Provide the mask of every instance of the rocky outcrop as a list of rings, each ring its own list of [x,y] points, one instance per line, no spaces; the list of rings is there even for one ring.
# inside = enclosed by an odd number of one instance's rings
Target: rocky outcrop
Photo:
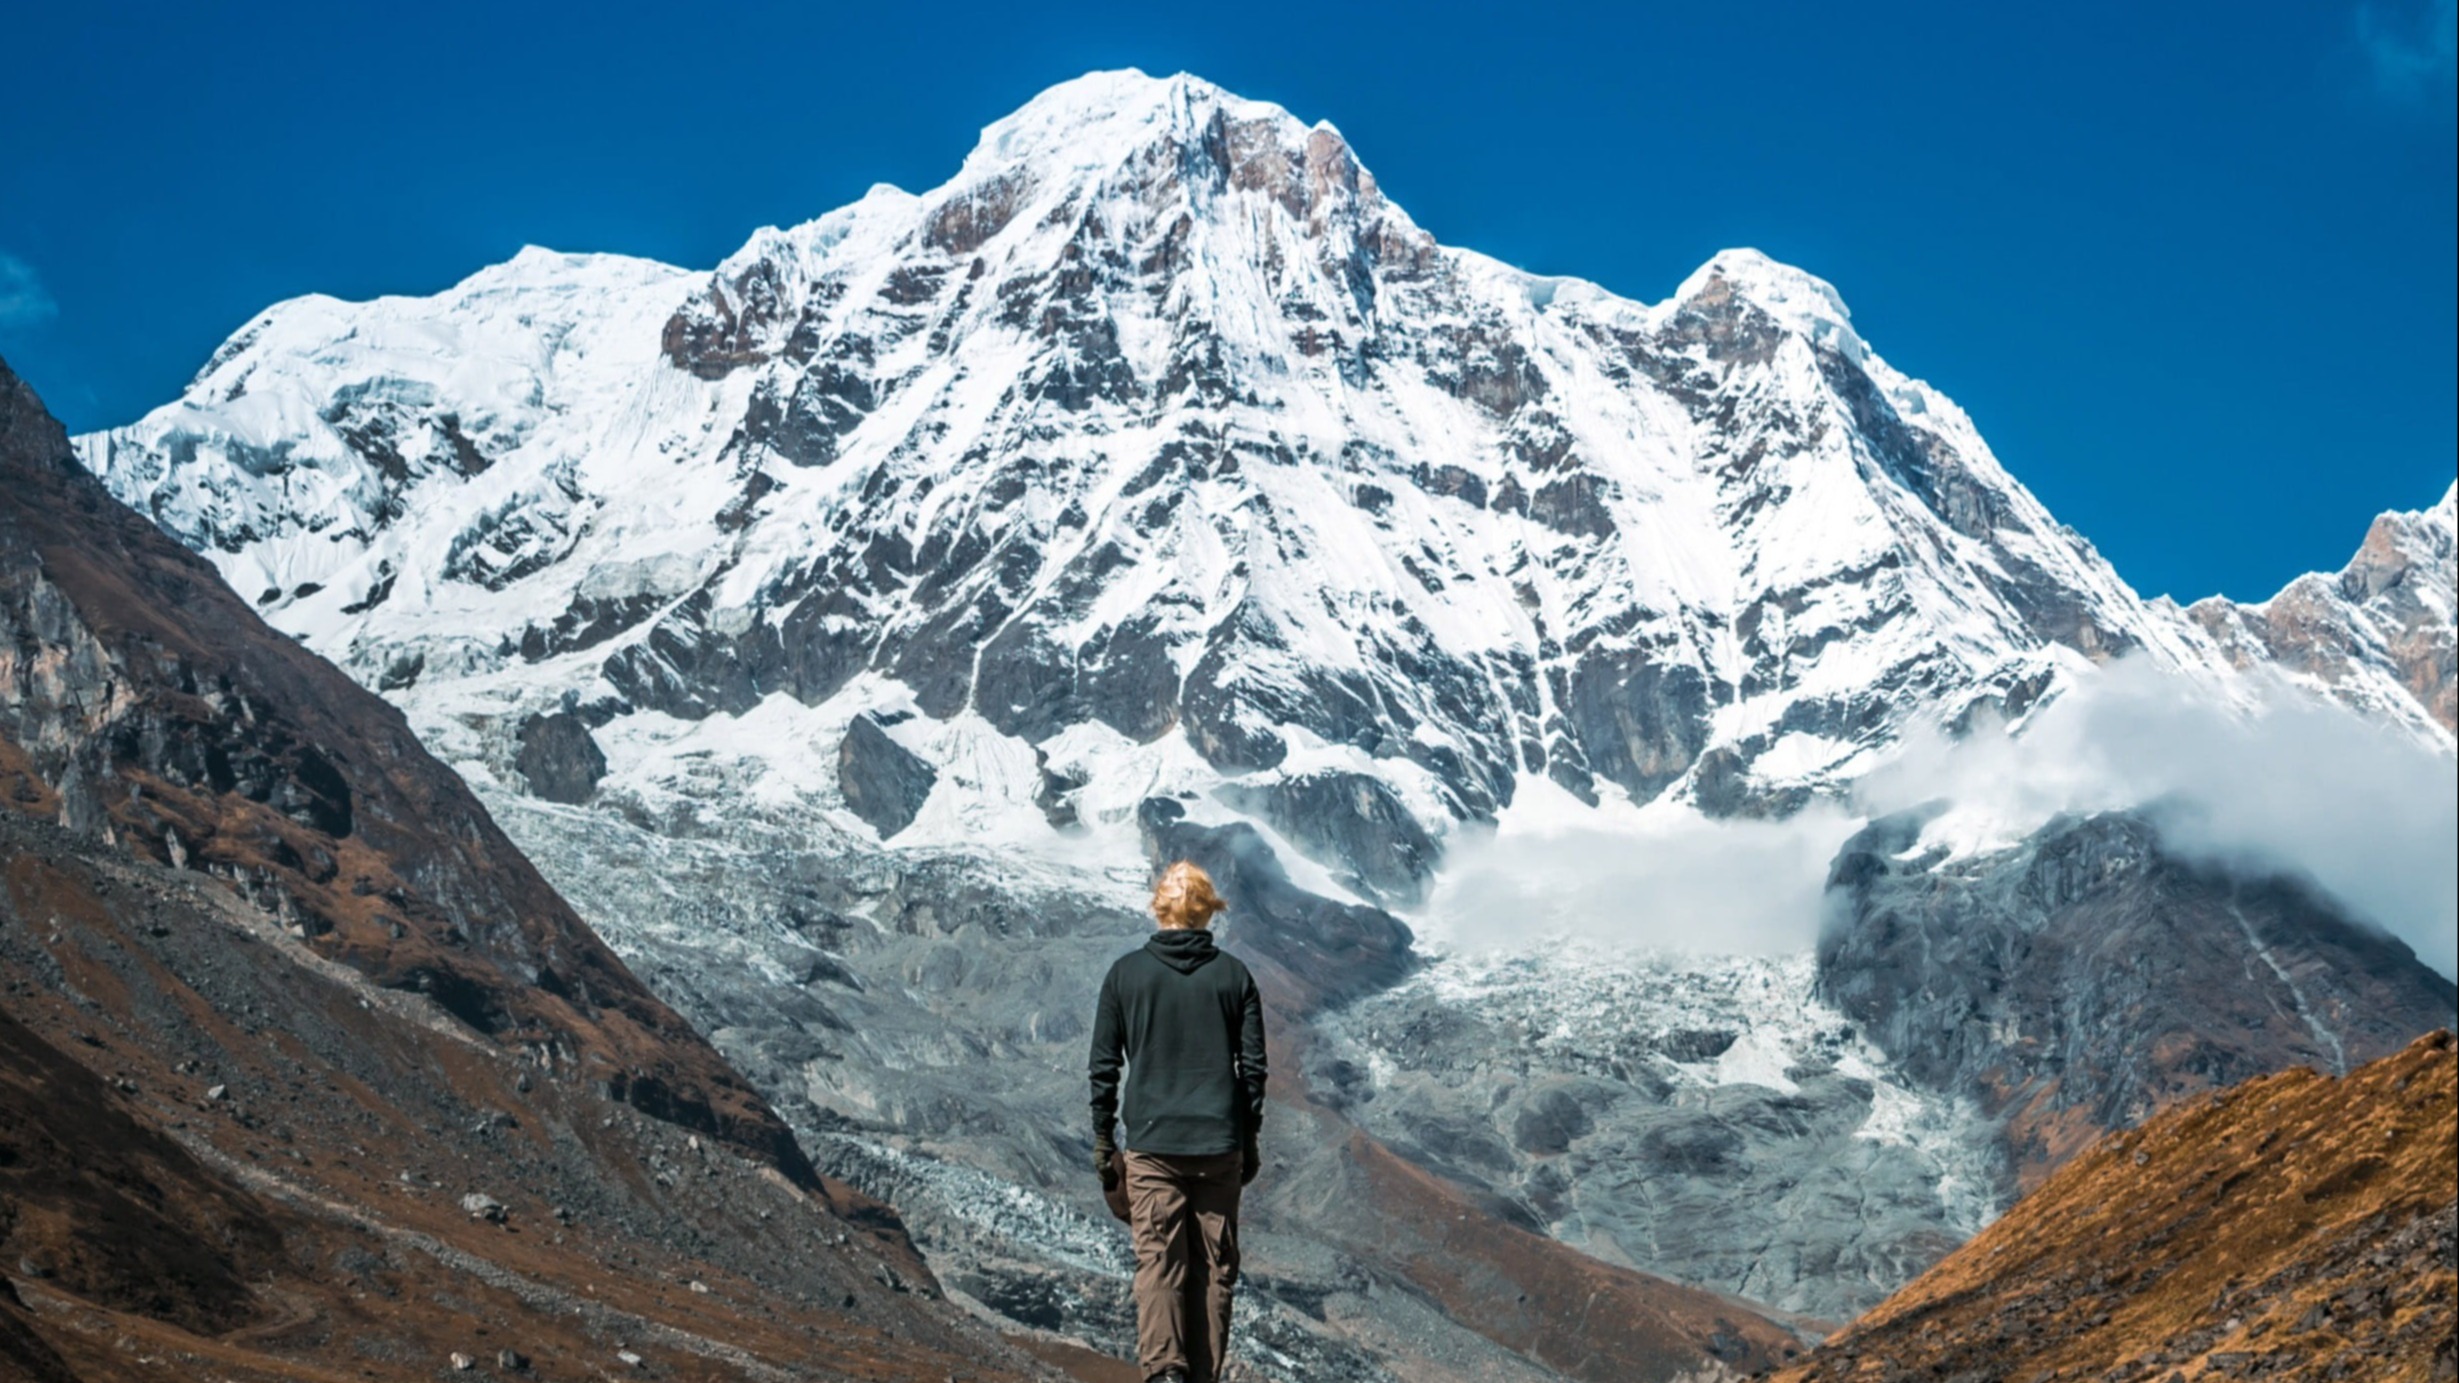
[[[886,839],[895,835],[913,822],[937,780],[937,772],[928,762],[891,739],[875,717],[858,715],[850,724],[838,750],[838,783],[846,805]]]
[[[1232,784],[1221,789],[1221,799],[1266,821],[1311,857],[1338,867],[1360,894],[1405,906],[1420,902],[1439,858],[1439,846],[1382,780],[1356,773],[1329,772],[1280,778],[1261,788]]]
[[[2057,820],[2014,849],[1963,860],[1921,846],[1925,812],[1880,819],[1844,845],[1830,871],[1830,920],[1818,946],[1818,990],[1920,1083],[1972,1098],[1999,1120],[2019,1179],[2029,1186],[2103,1132],[2132,1126],[2179,1099],[2301,1064],[2337,1074],[2396,1049],[2418,1030],[2452,1024],[2459,993],[2399,941],[2356,921],[2304,882],[2192,862],[2166,848],[2155,818],[2124,812]]]
[[[499,831],[457,776],[426,753],[396,710],[261,621],[204,563],[108,495],[85,471],[31,390],[0,365],[0,735],[12,743],[27,776],[57,798],[57,819],[155,860],[220,874],[276,907],[326,955],[391,988],[428,995],[477,1032],[499,1042],[556,1049],[644,1108],[747,1149],[806,1185],[812,1174],[782,1122],[677,1016],[640,986]]]
[[[2374,1380],[2426,1383],[2458,1374],[2459,1187],[2452,1150],[2459,1133],[2451,1033],[2436,1031],[2339,1079],[2299,1069],[2197,1097],[2136,1130],[2101,1140],[1978,1237],[1820,1349],[1804,1364],[1776,1374],[1779,1383],[1839,1383],[1850,1378],[2000,1378],[2018,1360],[2021,1378]]]
[[[607,770],[607,763],[586,722],[571,711],[561,711],[547,715],[534,715],[525,719],[518,732],[516,766],[533,794],[545,800],[571,805],[587,803]]]
[[[2459,731],[2459,642],[2454,635],[2454,582],[2459,576],[2459,532],[2454,529],[2454,489],[2426,511],[2384,513],[2374,521],[2355,557],[2341,572],[2302,575],[2267,602],[2246,605],[2215,597],[2198,602],[2187,610],[2240,667],[2272,666],[2362,711],[2379,715],[2409,699],[2447,734]]]

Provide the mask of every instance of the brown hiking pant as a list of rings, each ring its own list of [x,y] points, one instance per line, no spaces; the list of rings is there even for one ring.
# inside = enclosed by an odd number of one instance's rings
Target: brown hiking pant
[[[1211,1156],[1171,1156],[1127,1151],[1122,1155],[1136,1265],[1133,1293],[1137,1311],[1139,1362],[1147,1380],[1174,1366],[1186,1370],[1191,1383],[1218,1383],[1226,1356],[1232,1297],[1239,1270],[1237,1221],[1241,1192],[1241,1155],[1235,1152]]]

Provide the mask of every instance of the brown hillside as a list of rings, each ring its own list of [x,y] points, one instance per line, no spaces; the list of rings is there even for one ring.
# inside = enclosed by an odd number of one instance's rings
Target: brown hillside
[[[0,361],[0,743],[0,802],[103,838],[137,857],[221,876],[283,915],[320,954],[352,966],[385,988],[424,994],[493,1041],[545,1055],[646,1113],[736,1145],[807,1187],[818,1182],[781,1120],[698,1034],[640,984],[506,838],[457,775],[426,752],[394,708],[259,619],[210,566],[113,498],[76,462],[64,432],[32,391]]]
[[[2114,1383],[2247,1378],[2415,1383],[2458,1377],[2459,1107],[2453,1034],[2439,1030],[2338,1080],[2296,1068],[2173,1108],[2138,1130],[2102,1139],[1980,1235],[1797,1366],[1774,1375],[1783,1382],[2101,1379]]]
[[[0,363],[0,1380],[219,1379],[229,1383],[480,1378],[1022,1382],[1057,1375],[945,1302],[892,1212],[816,1175],[779,1118],[719,1055],[605,948],[390,708],[255,618],[211,570],[100,490],[32,394]]]

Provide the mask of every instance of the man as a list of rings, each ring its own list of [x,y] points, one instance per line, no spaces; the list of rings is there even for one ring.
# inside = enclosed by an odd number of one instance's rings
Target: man
[[[1238,1270],[1237,1221],[1241,1192],[1259,1170],[1258,1134],[1267,1076],[1261,1002],[1251,974],[1238,959],[1216,948],[1207,927],[1225,906],[1204,870],[1181,860],[1163,872],[1150,903],[1159,929],[1142,948],[1115,961],[1100,990],[1089,1063],[1096,1169],[1115,1213],[1123,1201],[1138,1260],[1134,1281],[1141,1374],[1152,1383],[1218,1383],[1224,1365],[1232,1297]],[[1121,1065],[1125,1065],[1124,1153],[1112,1137],[1121,1112]]]

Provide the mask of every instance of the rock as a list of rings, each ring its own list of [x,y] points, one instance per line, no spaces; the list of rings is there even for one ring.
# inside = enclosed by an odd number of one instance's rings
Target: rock
[[[502,1225],[508,1220],[508,1208],[502,1203],[482,1193],[473,1193],[462,1197],[461,1206],[472,1218]]]
[[[637,1353],[628,1349],[618,1349],[615,1356],[617,1361],[628,1367],[639,1368],[643,1363],[643,1357]]]
[[[216,1084],[207,1088],[205,1092],[205,1098],[209,1101],[219,1102],[228,1099],[228,1087],[224,1084]]]
[[[1685,1063],[1700,1063],[1714,1060],[1732,1047],[1739,1035],[1730,1029],[1692,1029],[1672,1029],[1661,1035],[1656,1045],[1670,1060]]]
[[[889,737],[874,717],[858,715],[849,726],[838,755],[838,783],[848,806],[884,838],[893,836],[912,823],[937,780],[937,771],[927,762]]]
[[[1314,860],[1355,879],[1367,894],[1398,905],[1419,902],[1440,852],[1425,828],[1383,781],[1357,772],[1325,772],[1282,779],[1262,788],[1227,785],[1219,795],[1233,806],[1261,816]]]
[[[1590,1131],[1593,1125],[1588,1115],[1568,1092],[1558,1088],[1545,1090],[1527,1100],[1514,1120],[1512,1142],[1523,1152],[1544,1156],[1556,1155],[1567,1151],[1573,1141]]]
[[[515,764],[533,796],[559,803],[574,805],[589,802],[608,765],[586,722],[568,710],[526,717],[517,735],[518,751]]]
[[[455,1371],[468,1371],[474,1368],[476,1361],[472,1356],[457,1352],[449,1354],[449,1365]]]
[[[19,1258],[18,1267],[20,1275],[30,1279],[41,1280],[51,1277],[50,1271],[46,1265],[29,1256]]]
[[[527,1356],[511,1348],[503,1348],[498,1351],[496,1361],[499,1368],[512,1372],[520,1372],[529,1369],[530,1361]]]
[[[2449,1024],[2459,993],[2400,942],[2353,919],[2331,900],[2296,880],[2189,861],[2168,850],[2157,818],[2139,812],[2057,818],[2020,845],[1946,869],[1916,850],[1930,813],[1883,817],[1846,842],[1829,872],[1830,923],[1818,947],[1819,994],[1856,1023],[1917,1082],[2007,1118],[2004,1136],[2020,1177],[2036,1179],[2100,1131],[2129,1127],[2177,1099],[2299,1064],[2335,1073],[2399,1049],[2417,1032]]]
[[[1034,802],[1054,830],[1066,832],[1081,829],[1080,814],[1072,795],[1089,782],[1089,774],[1080,768],[1061,771],[1050,768],[1047,752],[1036,748],[1037,786]]]

